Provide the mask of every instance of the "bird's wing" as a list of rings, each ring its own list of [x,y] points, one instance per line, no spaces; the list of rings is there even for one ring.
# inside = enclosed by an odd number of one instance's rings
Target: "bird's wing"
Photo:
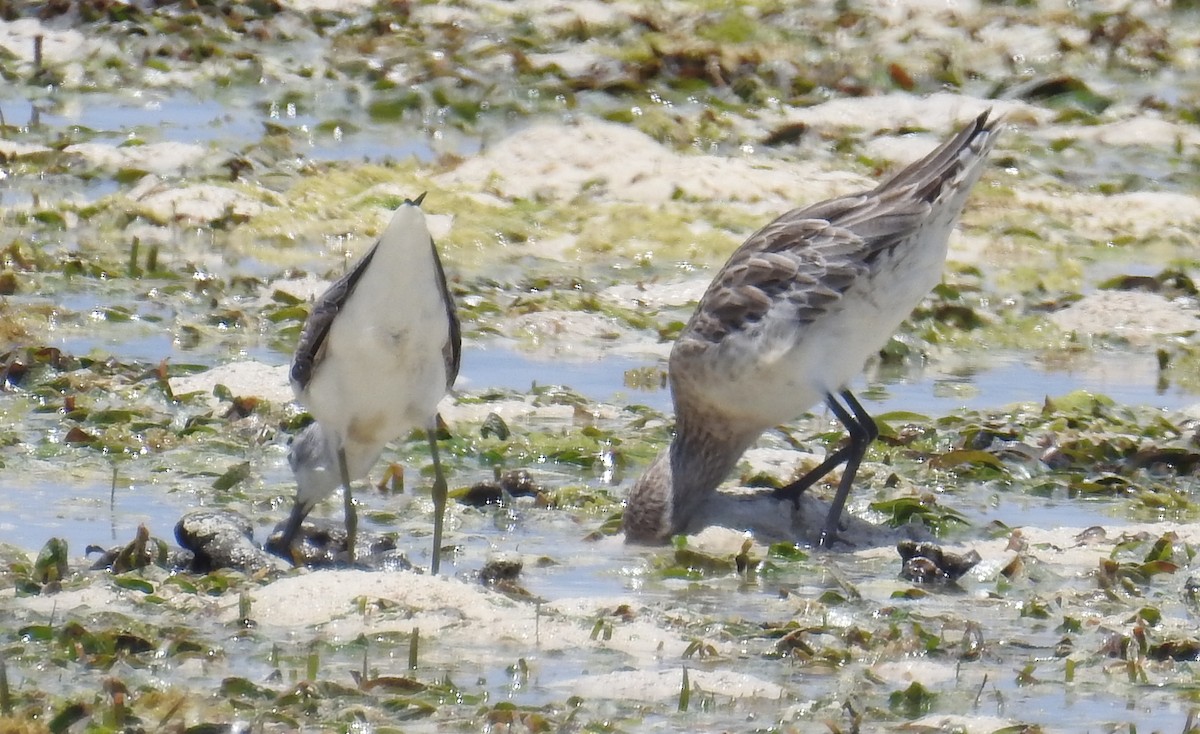
[[[909,189],[908,196],[932,202],[941,196],[942,188],[960,186],[962,173],[976,168],[976,163],[984,159],[994,146],[1004,120],[1003,115],[993,115],[990,107],[950,139],[916,162],[910,164],[883,181],[873,192],[881,196],[892,190]]]
[[[854,282],[868,274],[880,256],[911,238],[929,219],[933,209],[957,210],[979,174],[982,162],[997,140],[1003,118],[992,117],[989,109],[925,157],[901,170],[869,192],[832,199],[786,213],[755,233],[737,249],[715,277],[677,343],[678,359],[698,356],[732,335],[739,339],[755,339],[761,332],[760,324],[768,320],[798,328],[815,321],[835,307]]]
[[[446,386],[448,391],[453,387],[460,369],[461,359],[461,329],[454,300],[449,290],[443,266],[436,246],[431,239],[438,286],[444,303],[448,324],[448,339],[443,348],[443,353],[446,369]]]
[[[785,214],[750,237],[732,256],[711,283],[679,340],[709,345],[719,344],[732,334],[752,338],[758,325],[770,316],[798,327],[811,323],[837,306],[847,289],[870,271],[872,255],[899,243],[921,221],[929,206],[920,202],[906,206],[881,206],[879,200],[869,195],[834,200]]]
[[[344,307],[372,259],[379,245],[377,240],[369,251],[344,275],[331,285],[315,303],[304,325],[292,362],[290,377],[294,389],[299,393],[305,389],[324,356],[324,350],[329,331],[336,316]]]

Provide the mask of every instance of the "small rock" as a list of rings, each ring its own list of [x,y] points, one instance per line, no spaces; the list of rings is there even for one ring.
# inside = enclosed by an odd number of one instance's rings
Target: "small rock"
[[[902,539],[896,546],[902,560],[901,577],[917,583],[954,583],[963,575],[981,561],[980,555],[974,550],[962,555],[944,551],[937,544]]]
[[[486,586],[493,586],[500,582],[505,581],[509,582],[514,581],[518,578],[523,568],[523,562],[519,555],[512,554],[494,554],[488,558],[479,573],[480,581]]]
[[[202,509],[189,512],[180,519],[175,528],[176,538],[181,545],[195,554],[194,571],[204,573],[221,568],[231,568],[249,573],[286,570],[287,566],[282,560],[266,552],[253,543],[253,528],[249,520],[237,513],[231,511]]]
[[[1078,533],[1074,539],[1077,546],[1092,546],[1105,540],[1107,536],[1106,530],[1101,526],[1092,526]]]
[[[541,494],[541,490],[527,470],[522,469],[505,472],[497,480],[481,482],[472,486],[458,498],[459,502],[472,506],[478,507],[490,504],[500,504],[505,494],[514,497],[535,497]]]
[[[346,565],[347,532],[343,523],[339,521],[320,519],[307,519],[302,524],[290,549],[282,546],[282,534],[285,523],[280,523],[272,532],[265,545],[266,550],[282,558],[292,561],[295,566],[322,567]],[[387,554],[397,549],[395,540],[382,534],[360,529],[357,534],[355,564],[371,568],[392,567],[396,560]],[[403,562],[412,568],[405,557]]]

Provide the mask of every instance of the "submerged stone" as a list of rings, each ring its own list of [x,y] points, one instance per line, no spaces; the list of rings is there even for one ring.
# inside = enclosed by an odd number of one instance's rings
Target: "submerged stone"
[[[537,497],[542,493],[542,489],[534,480],[531,474],[524,469],[507,471],[497,480],[479,482],[468,489],[457,498],[460,503],[476,507],[492,504],[501,504],[505,494],[513,498],[524,497]]]
[[[175,528],[176,539],[185,548],[195,553],[194,571],[203,573],[222,568],[230,568],[249,573],[286,570],[287,566],[283,561],[260,548],[253,541],[253,528],[250,521],[238,513],[226,510],[213,510],[201,509],[188,512],[180,519]]]
[[[357,554],[352,564],[346,559],[347,534],[344,524],[339,521],[320,519],[307,519],[302,523],[290,548],[284,547],[281,541],[284,523],[280,523],[272,532],[265,545],[266,551],[291,561],[295,566],[326,567],[353,565],[359,567],[381,570],[405,570],[413,568],[406,557],[398,551],[395,540],[383,534],[359,529],[357,535]]]
[[[939,546],[933,543],[902,540],[896,545],[902,561],[901,576],[907,580],[919,583],[954,583],[968,571],[981,561],[981,556],[974,549],[964,555],[945,551]]]

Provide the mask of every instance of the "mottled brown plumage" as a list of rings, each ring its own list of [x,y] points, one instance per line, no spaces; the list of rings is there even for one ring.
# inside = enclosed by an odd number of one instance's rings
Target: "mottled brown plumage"
[[[1001,129],[987,111],[942,145],[871,190],[787,212],[752,235],[717,273],[672,349],[669,370],[677,423],[675,437],[632,488],[624,517],[627,540],[658,543],[683,528],[763,430],[791,420],[823,398],[849,431],[852,445],[831,455],[819,468],[780,494],[793,499],[842,461],[847,464],[820,542],[831,543],[857,466],[876,432],[874,423],[845,387],[940,278],[950,233]]]

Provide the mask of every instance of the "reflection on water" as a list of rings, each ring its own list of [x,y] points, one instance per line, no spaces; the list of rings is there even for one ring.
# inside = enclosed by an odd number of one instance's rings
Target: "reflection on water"
[[[0,99],[0,107],[10,119],[28,115],[32,125],[52,130],[74,128],[87,135],[87,141],[119,145],[133,136],[148,142],[160,140],[218,146],[228,154],[261,141],[268,129],[289,134],[295,153],[311,160],[403,160],[412,158],[429,163],[440,150],[465,155],[479,150],[479,140],[441,129],[436,136],[415,133],[412,126],[372,120],[357,106],[315,92],[305,105],[279,104],[267,98],[250,98],[243,90],[229,98],[200,98],[188,93],[163,93],[143,90],[129,96],[104,93],[73,98],[68,102],[53,106],[41,101],[36,107],[25,100]],[[305,113],[305,108],[345,117],[343,125]]]
[[[988,356],[985,360],[955,367],[953,371],[935,366],[896,375],[868,383],[862,377],[852,386],[872,412],[910,411],[933,417],[964,409],[999,409],[1018,402],[1040,402],[1045,398],[1082,390],[1107,395],[1118,403],[1176,410],[1200,403],[1200,397],[1173,385],[1159,390],[1154,356],[1097,353],[1083,358],[1070,368],[1052,367],[1022,355]],[[624,384],[627,371],[647,367],[665,368],[665,362],[621,356],[604,356],[591,362],[532,357],[507,349],[477,347],[467,348],[463,360],[466,390],[477,390],[490,386],[525,391],[533,385],[561,384],[596,401],[643,404],[665,412],[672,408],[668,389],[631,389]]]
[[[66,540],[72,557],[82,556],[87,545],[98,545],[106,548],[132,542],[139,524],[145,524],[154,536],[173,541],[173,526],[190,505],[197,504],[197,498],[187,493],[171,492],[158,484],[128,484],[120,481],[114,492],[111,483],[74,483],[68,477],[62,484],[43,481],[30,482],[24,478],[7,475],[0,479],[0,541],[34,552],[53,536]]]

